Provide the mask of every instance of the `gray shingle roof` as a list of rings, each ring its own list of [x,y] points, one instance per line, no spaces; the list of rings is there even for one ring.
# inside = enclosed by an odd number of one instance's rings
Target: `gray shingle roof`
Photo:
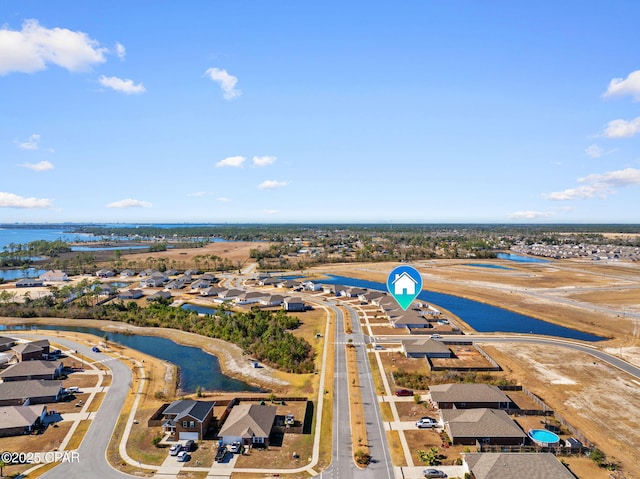
[[[463,402],[472,403],[505,402],[510,402],[510,399],[496,386],[484,384],[445,384],[443,385],[436,385],[430,386],[430,392],[432,400],[436,402],[454,402],[459,403]]]
[[[567,469],[552,453],[511,453],[507,454],[497,453],[465,453],[465,460],[476,479],[520,479],[524,478],[531,479],[576,479]]]
[[[521,438],[524,440],[527,436],[509,416],[504,411],[485,408],[477,409],[447,409],[441,410],[441,415],[444,422],[449,424],[449,429],[453,439],[458,438],[500,438],[504,437],[513,438]]]
[[[28,380],[26,381],[16,381],[0,383],[0,400],[9,400],[57,396],[61,390],[61,381],[57,380]]]
[[[407,340],[403,341],[403,347],[407,353],[449,353],[451,352],[448,346],[446,346],[443,342],[425,338],[424,339],[412,340]]]
[[[7,378],[21,376],[43,375],[48,374],[53,375],[55,370],[63,363],[60,361],[53,361],[36,360],[32,361],[25,361],[17,363],[0,372],[0,378]]]
[[[33,405],[31,406],[6,406],[0,407],[0,428],[7,429],[32,426],[42,414],[45,407],[44,405]]]
[[[163,412],[163,415],[171,415],[176,414],[175,420],[178,421],[183,417],[190,416],[202,422],[206,417],[209,412],[215,405],[214,401],[179,400],[178,400],[171,403]]]

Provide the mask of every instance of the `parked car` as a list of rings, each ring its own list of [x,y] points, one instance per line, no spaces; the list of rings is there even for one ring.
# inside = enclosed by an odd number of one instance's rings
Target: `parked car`
[[[384,346],[378,344],[374,344],[374,349],[377,350],[383,350],[385,349]]]
[[[94,346],[93,348],[92,346],[92,351],[95,352],[100,352],[100,349],[98,347]]]
[[[177,456],[177,461],[180,462],[187,462],[190,458],[190,456],[186,451],[182,450],[184,451],[180,451]]]
[[[424,477],[427,478],[445,478],[448,476],[443,471],[431,468],[430,468],[423,470]]]
[[[430,336],[431,339],[442,339],[442,336],[439,334],[435,333]]]
[[[230,452],[236,454],[236,453],[240,453],[242,448],[242,444],[239,442],[233,442],[229,448]]]
[[[216,462],[220,462],[224,461],[225,458],[228,451],[227,450],[226,446],[222,445],[220,445],[217,450],[216,454],[215,459]]]
[[[184,445],[183,447],[185,451],[190,452],[194,450],[195,448],[195,444],[193,440],[187,440]]]
[[[175,456],[179,454],[182,450],[182,445],[178,443],[176,443],[171,446],[169,450],[170,455]]]
[[[294,415],[290,414],[287,414],[284,421],[285,425],[289,426],[293,426],[295,423],[295,419]]]
[[[431,428],[436,427],[438,426],[438,422],[434,419],[429,417],[423,417],[416,422],[416,426],[419,428]]]
[[[395,395],[399,397],[408,396],[413,396],[414,394],[415,393],[411,390],[407,389],[400,389],[395,391]]]

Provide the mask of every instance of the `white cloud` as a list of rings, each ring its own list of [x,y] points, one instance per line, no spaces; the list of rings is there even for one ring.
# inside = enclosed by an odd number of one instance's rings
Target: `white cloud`
[[[18,146],[20,149],[27,150],[36,150],[39,148],[39,144],[41,136],[38,134],[32,134],[25,142],[19,143],[18,142]]]
[[[23,197],[10,193],[4,192],[0,192],[0,207],[23,208],[31,209],[34,208],[50,208],[52,204],[51,200],[42,198],[36,198],[32,197],[28,198]]]
[[[516,211],[506,216],[510,219],[534,219],[548,217],[554,214],[549,212],[531,211]]]
[[[606,92],[604,94],[605,97],[630,95],[634,101],[640,101],[640,70],[636,70],[629,74],[626,79],[618,78],[613,78],[610,82]]]
[[[46,171],[54,169],[54,165],[48,161],[45,160],[38,163],[27,163],[20,166],[22,166],[31,170],[40,172],[41,171]]]
[[[288,182],[272,180],[267,180],[263,182],[257,187],[260,189],[266,190],[271,189],[276,189],[282,187],[288,186]]]
[[[583,185],[558,192],[554,192],[544,195],[546,199],[557,201],[563,201],[577,199],[587,199],[596,197],[602,199],[604,199],[616,193],[616,190],[623,187],[640,185],[640,169],[630,168],[607,172],[600,174],[593,174],[578,179],[578,183],[583,183]]]
[[[602,135],[607,138],[628,138],[640,133],[640,116],[628,121],[621,119],[611,120],[607,125]]]
[[[272,209],[265,209],[264,211],[266,214],[273,215],[278,213],[278,210]]]
[[[604,149],[599,146],[594,144],[595,145],[591,145],[585,149],[585,153],[589,156],[593,158],[597,158],[601,157],[604,153]]]
[[[145,92],[146,90],[142,83],[134,84],[133,80],[129,79],[121,79],[115,76],[111,77],[107,77],[104,75],[99,76],[99,83],[104,86],[125,94],[140,94]]]
[[[117,42],[116,41],[115,47],[116,55],[117,55],[119,59],[124,60],[124,59],[126,55],[126,48],[121,43]]]
[[[273,156],[256,156],[252,157],[253,165],[257,167],[262,167],[270,165],[274,163],[277,159],[277,157]]]
[[[125,199],[118,201],[114,202],[107,205],[108,208],[137,208],[141,207],[144,208],[148,208],[152,206],[152,203],[144,201],[133,199]]]
[[[218,196],[217,201],[224,203],[228,203],[232,201],[232,200],[226,197],[219,197]]]
[[[245,157],[241,156],[231,156],[233,157],[228,157],[216,163],[215,167],[242,167],[243,164],[246,159]]]
[[[205,73],[209,78],[220,85],[220,87],[223,92],[223,97],[228,100],[238,97],[243,93],[235,88],[237,83],[237,77],[230,75],[225,69],[212,68],[208,68]]]
[[[90,38],[86,33],[73,31],[62,28],[46,28],[41,26],[37,20],[31,19],[24,22],[21,30],[11,30],[6,27],[0,28],[0,76],[15,72],[30,73],[46,69],[48,64],[56,65],[73,72],[87,70],[93,65],[106,62],[104,54],[109,50],[100,46],[99,42]]]

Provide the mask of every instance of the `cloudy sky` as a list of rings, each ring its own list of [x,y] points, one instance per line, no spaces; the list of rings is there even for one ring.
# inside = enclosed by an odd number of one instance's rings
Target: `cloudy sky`
[[[640,222],[640,27],[640,1],[554,1],[524,2],[504,1],[308,2],[173,2],[2,0],[0,12],[0,222],[79,221],[118,222]]]

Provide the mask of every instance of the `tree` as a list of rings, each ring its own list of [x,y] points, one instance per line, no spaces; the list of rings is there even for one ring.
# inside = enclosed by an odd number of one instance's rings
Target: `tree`
[[[199,398],[203,397],[203,391],[202,386],[198,385],[196,388],[196,396]]]
[[[4,476],[3,475],[3,470],[7,465],[4,460],[0,459],[0,477]]]

